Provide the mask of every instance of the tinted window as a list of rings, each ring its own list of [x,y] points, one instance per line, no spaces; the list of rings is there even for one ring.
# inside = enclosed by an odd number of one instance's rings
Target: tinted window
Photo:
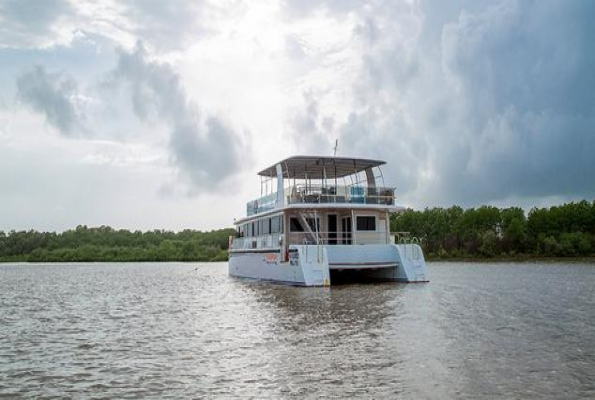
[[[300,222],[297,218],[293,217],[291,218],[290,219],[290,232],[304,232],[304,230]]]
[[[358,216],[357,219],[357,230],[360,231],[375,231],[376,229],[376,221],[375,217],[371,216]]]

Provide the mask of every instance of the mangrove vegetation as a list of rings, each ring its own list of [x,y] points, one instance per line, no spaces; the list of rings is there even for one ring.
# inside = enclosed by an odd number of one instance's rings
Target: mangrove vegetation
[[[533,208],[527,214],[519,207],[503,208],[488,206],[466,209],[456,206],[448,208],[432,208],[421,211],[409,210],[391,215],[391,232],[408,232],[419,240],[428,259],[580,257],[591,257],[595,255],[595,202],[581,201],[548,208]],[[44,262],[140,261],[227,261],[228,237],[236,232],[232,229],[223,229],[206,232],[187,230],[177,232],[158,230],[143,232],[139,231],[117,230],[106,226],[96,227],[79,226],[74,229],[58,233],[53,232],[21,231],[0,232],[0,262],[15,261]]]
[[[409,210],[391,216],[391,232],[410,232],[410,235],[419,239],[428,259],[440,259],[489,258],[580,257],[593,256],[595,252],[595,202],[581,201],[548,208],[533,208],[527,214],[519,207],[503,208],[488,206],[466,209],[456,206],[448,208],[433,208],[420,211]]]
[[[12,231],[7,233],[0,231],[0,261],[59,262],[128,261],[227,261],[228,236],[234,233],[234,229],[223,229],[206,232],[187,230],[176,232],[157,230],[145,232],[138,231],[118,230],[105,226],[90,228],[86,226],[79,226],[73,230],[68,230],[61,233],[29,231]]]

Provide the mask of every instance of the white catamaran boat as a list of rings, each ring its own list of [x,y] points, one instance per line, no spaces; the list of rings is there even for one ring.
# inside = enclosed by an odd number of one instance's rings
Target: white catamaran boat
[[[296,156],[284,160],[258,173],[261,178],[261,198],[247,203],[247,216],[235,221],[236,237],[230,238],[229,261],[229,274],[233,276],[266,280],[309,286],[327,286],[336,279],[340,280],[348,275],[357,279],[410,282],[428,282],[428,275],[422,249],[410,239],[401,244],[398,236],[390,233],[389,213],[402,210],[394,204],[394,188],[385,187],[381,167],[385,162],[376,160],[336,157]]]

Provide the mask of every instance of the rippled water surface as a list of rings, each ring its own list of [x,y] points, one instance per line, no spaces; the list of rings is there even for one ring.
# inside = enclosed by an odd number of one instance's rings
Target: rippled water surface
[[[484,264],[430,263],[431,284],[356,284],[322,288],[301,288],[229,279],[226,264],[112,264],[0,265],[0,398],[203,398],[222,397],[283,398],[287,397],[446,398],[595,398],[595,265],[569,264]]]

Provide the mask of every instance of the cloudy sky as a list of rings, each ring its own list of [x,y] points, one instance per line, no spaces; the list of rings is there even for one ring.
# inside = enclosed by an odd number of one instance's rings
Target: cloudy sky
[[[0,0],[0,230],[19,229],[62,230],[81,224],[138,229],[209,229],[230,226],[233,218],[245,214],[245,202],[260,195],[256,172],[277,160],[295,154],[331,155],[334,139],[339,139],[338,155],[380,158],[389,162],[384,176],[397,187],[398,203],[414,207],[487,204],[541,206],[595,196],[595,0],[445,1],[386,0],[172,1],[150,0]]]

